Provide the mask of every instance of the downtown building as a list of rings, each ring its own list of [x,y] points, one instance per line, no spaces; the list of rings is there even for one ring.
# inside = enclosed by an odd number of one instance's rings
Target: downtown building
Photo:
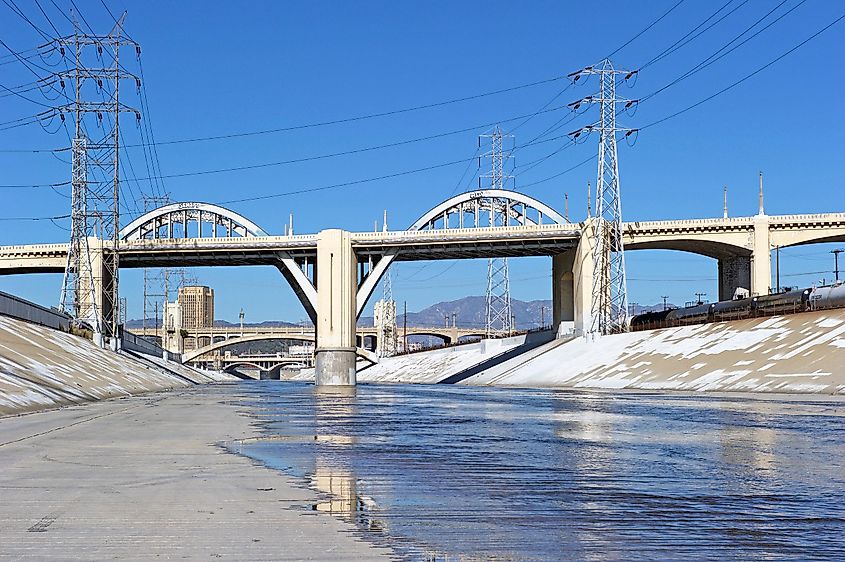
[[[185,337],[185,333],[213,327],[214,321],[214,290],[206,286],[184,286],[179,288],[176,302],[165,302],[164,320],[165,334],[163,343],[166,350],[180,353],[195,349],[200,346],[196,337]]]

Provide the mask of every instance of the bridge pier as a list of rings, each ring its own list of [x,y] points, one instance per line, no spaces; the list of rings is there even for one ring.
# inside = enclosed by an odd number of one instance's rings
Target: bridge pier
[[[726,257],[718,258],[719,300],[721,301],[733,299],[737,289],[742,288],[751,292],[752,288],[751,277],[751,273],[752,269],[751,265],[752,261],[750,256],[730,256]]]
[[[91,276],[81,273],[78,283],[80,298],[80,317],[95,329],[94,340],[98,345],[103,345],[103,337],[110,329],[112,316],[114,312],[110,302],[106,297],[106,292],[111,290],[113,281],[105,265],[105,254],[103,241],[97,238],[89,237],[88,242],[91,258]],[[99,332],[96,331],[99,325]]]
[[[592,219],[588,219],[584,224],[582,235],[576,249],[552,256],[552,318],[553,326],[559,337],[569,333],[583,335],[589,331],[591,322],[592,288],[595,266],[593,259],[593,248],[595,239]]]
[[[771,253],[769,217],[762,213],[762,204],[761,207],[761,214],[756,215],[753,220],[753,251],[751,261],[751,290],[752,294],[761,295],[768,295],[771,291]]]
[[[315,365],[315,378],[317,386],[344,386],[356,384],[356,331],[357,261],[352,245],[350,233],[342,230],[332,229],[319,232],[317,240],[317,309]]]

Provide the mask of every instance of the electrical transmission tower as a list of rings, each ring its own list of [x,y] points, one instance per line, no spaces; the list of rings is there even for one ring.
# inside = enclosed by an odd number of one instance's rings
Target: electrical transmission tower
[[[509,287],[508,258],[489,258],[488,269],[486,299],[485,332],[488,337],[508,335],[513,332],[513,319]],[[479,148],[483,138],[489,138],[491,149],[481,157],[491,160],[491,170],[489,174],[479,175],[479,187],[499,190],[504,189],[507,181],[512,180],[514,176],[505,174],[505,166],[510,157],[510,151],[504,151],[505,140],[514,137],[503,133],[498,124],[490,134],[479,135]],[[507,204],[494,198],[490,202],[489,227],[508,226]]]
[[[143,268],[143,306],[142,327],[146,335],[147,322],[150,313],[155,314],[154,329],[158,328],[158,321],[157,310],[164,310],[164,306],[158,307],[159,301],[166,302],[168,298],[169,276],[169,269],[155,269]],[[144,213],[170,203],[170,198],[166,196],[155,196],[143,195]]]
[[[392,277],[389,267],[384,278],[382,299],[375,304],[374,311],[375,322],[377,327],[377,349],[379,357],[388,357],[396,354],[398,350],[398,334],[396,312],[396,303],[393,296],[392,287]],[[384,213],[383,231],[388,232],[387,213],[386,209]]]
[[[586,68],[569,75],[575,82],[583,76],[599,75],[600,89],[598,96],[588,96],[569,105],[575,109],[584,104],[599,104],[600,116],[598,124],[589,125],[571,133],[575,141],[582,133],[599,132],[598,163],[594,228],[595,245],[593,251],[595,270],[592,289],[590,334],[606,334],[628,331],[628,306],[626,276],[622,236],[622,218],[616,134],[622,132],[626,137],[637,131],[616,126],[617,105],[622,104],[625,109],[632,107],[638,101],[617,98],[615,91],[617,77],[623,75],[625,80],[632,78],[637,71],[614,69],[609,59],[605,59],[595,66]]]
[[[103,337],[112,339],[112,345],[116,347],[120,320],[119,279],[120,185],[120,114],[132,111],[140,121],[140,112],[120,102],[120,82],[132,78],[140,89],[140,79],[123,69],[119,61],[120,47],[134,46],[138,55],[141,47],[123,33],[124,12],[108,35],[83,34],[76,23],[73,35],[55,40],[61,53],[68,49],[72,51],[75,62],[74,69],[55,73],[63,88],[68,80],[73,82],[75,95],[71,102],[57,108],[62,120],[69,114],[75,118],[75,131],[72,147],[72,220],[70,248],[60,301],[61,307],[78,319],[91,323],[99,340]],[[93,137],[88,133],[84,117],[90,114],[96,115],[98,131]],[[95,258],[88,240],[93,235],[103,243],[98,249],[99,260]],[[85,96],[90,95],[92,87],[85,84],[93,84],[102,101],[86,101]],[[102,299],[98,301],[95,287],[102,284]],[[113,65],[105,65],[104,52],[112,59]],[[89,52],[95,48],[95,59]]]

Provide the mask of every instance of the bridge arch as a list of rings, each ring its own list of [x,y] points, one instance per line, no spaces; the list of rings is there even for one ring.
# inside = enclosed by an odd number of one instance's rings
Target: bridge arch
[[[312,334],[250,334],[242,337],[234,338],[220,342],[215,343],[187,352],[182,355],[182,362],[185,363],[191,362],[204,355],[238,343],[242,343],[254,341],[270,341],[275,340],[282,341],[286,340],[293,341],[315,342],[315,336]],[[374,353],[359,347],[355,349],[358,356],[372,363],[377,363],[378,359]]]
[[[213,238],[218,236],[218,230],[222,228],[226,238],[239,237],[263,237],[269,235],[255,223],[240,214],[220,206],[201,202],[182,202],[165,205],[150,211],[134,220],[120,231],[120,238],[124,241],[151,239],[180,239],[191,238],[190,233],[191,224],[196,224],[196,237],[202,237],[209,227]],[[278,252],[277,268],[292,288],[312,321],[316,321],[316,290],[310,280],[298,265],[291,255],[286,252]]]
[[[425,213],[406,230],[411,231],[440,228],[444,229],[457,228],[478,228],[494,226],[492,219],[495,212],[502,212],[506,218],[508,226],[543,224],[545,219],[547,223],[562,224],[571,223],[551,207],[532,197],[515,191],[495,189],[485,189],[462,193],[442,202]],[[397,253],[387,253],[380,259],[363,281],[358,289],[356,301],[356,314],[360,315],[380,280],[397,257]],[[467,223],[468,216],[472,219]]]
[[[239,214],[214,204],[198,202],[180,202],[166,205],[150,211],[134,220],[120,231],[120,238],[125,241],[149,238],[160,239],[189,238],[189,228],[192,223],[197,225],[197,237],[202,237],[204,225],[210,225],[213,237],[217,237],[218,227],[223,227],[226,237],[252,237],[267,236],[266,232],[253,222]]]

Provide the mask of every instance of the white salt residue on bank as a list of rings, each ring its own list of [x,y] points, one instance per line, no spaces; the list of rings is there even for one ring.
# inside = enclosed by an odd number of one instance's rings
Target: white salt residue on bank
[[[211,378],[186,367],[153,359],[147,363],[129,356],[101,349],[88,340],[49,328],[0,315],[0,415],[11,414],[112,397],[189,386],[194,382],[213,382]]]
[[[504,373],[484,372],[464,380],[462,384],[660,390],[845,394],[845,348],[841,343],[845,334],[845,311],[835,310],[761,319],[716,323],[606,336],[592,342],[577,338]]]
[[[395,382],[433,384],[508,352],[525,343],[525,335],[508,338],[490,340],[399,356],[383,358],[375,365],[369,366],[359,362],[358,382],[369,383]],[[286,380],[314,381],[314,369],[304,369]]]
[[[436,383],[462,373],[458,384],[539,387],[699,391],[845,394],[845,309],[784,316],[690,326],[606,336],[591,342],[579,337],[568,341],[555,340],[516,356],[498,361],[494,360],[519,346],[524,340],[514,338],[388,358],[358,373],[359,382]],[[312,371],[296,378],[314,380]]]

